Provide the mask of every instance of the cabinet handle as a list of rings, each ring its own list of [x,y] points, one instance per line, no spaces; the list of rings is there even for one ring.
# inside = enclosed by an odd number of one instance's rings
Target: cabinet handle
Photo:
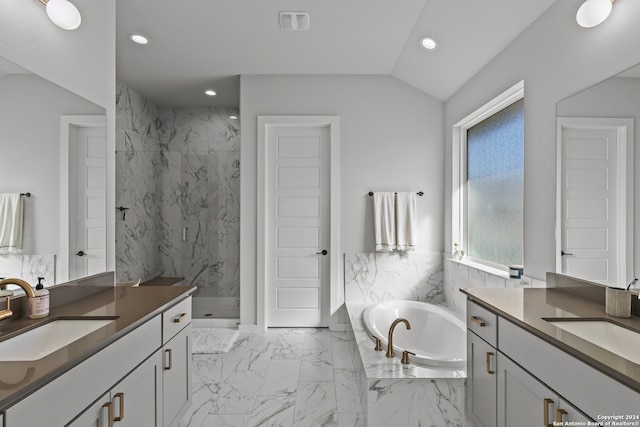
[[[552,424],[548,422],[549,416],[549,406],[554,403],[554,400],[549,398],[545,398],[543,402],[543,427],[552,427]]]
[[[172,368],[172,349],[166,349],[164,354],[168,354],[168,366],[163,368],[165,369],[163,370],[171,370]]]
[[[176,318],[173,319],[174,323],[179,323],[186,317],[187,313],[182,313]]]
[[[491,357],[495,355],[494,354],[493,352],[487,352],[486,355],[486,372],[489,374],[493,374],[496,372],[491,369]]]
[[[475,316],[471,316],[470,319],[471,321],[481,327],[485,327],[486,325],[486,323],[482,320],[478,318]]]
[[[119,416],[113,419],[117,422],[124,420],[124,393],[120,392],[115,394],[114,399],[118,399],[119,401]]]
[[[563,423],[563,416],[568,414],[568,412],[566,410],[562,409],[557,409],[556,412],[556,422],[561,423]]]
[[[113,427],[114,418],[113,415],[113,406],[112,402],[107,402],[101,407],[105,408],[106,406],[108,413],[108,427]]]

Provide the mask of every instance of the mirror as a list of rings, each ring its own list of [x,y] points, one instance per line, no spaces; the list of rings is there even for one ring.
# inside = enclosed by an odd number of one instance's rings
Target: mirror
[[[85,245],[106,245],[106,213],[104,208],[106,175],[100,165],[105,154],[105,109],[46,80],[7,60],[0,57],[0,196],[9,193],[30,193],[30,197],[22,196],[23,214],[22,249],[0,248],[0,277],[20,277],[35,285],[39,276],[45,277],[44,284],[48,286],[105,271],[107,264],[94,257],[77,260],[74,254],[80,250],[91,252]]]
[[[636,192],[640,190],[639,178],[640,172],[635,170],[636,158],[640,153],[640,136],[638,130],[633,130],[640,124],[640,64],[557,103],[558,152],[556,246],[556,272],[616,287],[625,287],[634,280],[639,267],[635,257],[640,227],[638,212],[634,207],[634,200],[640,200]]]

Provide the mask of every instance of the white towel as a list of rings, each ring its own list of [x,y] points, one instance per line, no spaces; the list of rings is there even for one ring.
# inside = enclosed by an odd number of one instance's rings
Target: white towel
[[[373,196],[374,218],[375,246],[376,252],[389,252],[394,250],[396,245],[396,232],[395,209],[395,193],[385,192],[380,193],[376,192]]]
[[[0,194],[0,249],[6,252],[17,252],[22,248],[23,220],[23,200],[19,193],[13,193],[11,194]]]
[[[416,197],[415,193],[410,192],[396,193],[396,250],[401,251],[413,251],[417,250],[417,214]]]

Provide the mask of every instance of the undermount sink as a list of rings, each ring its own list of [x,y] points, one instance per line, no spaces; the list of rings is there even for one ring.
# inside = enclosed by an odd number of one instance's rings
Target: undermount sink
[[[548,322],[561,329],[617,355],[637,364],[640,364],[640,333],[634,331],[618,325],[607,320],[559,319],[544,319]]]
[[[31,361],[38,360],[109,324],[114,321],[114,318],[106,319],[72,319],[56,320],[52,321],[0,342],[0,362],[13,361]]]

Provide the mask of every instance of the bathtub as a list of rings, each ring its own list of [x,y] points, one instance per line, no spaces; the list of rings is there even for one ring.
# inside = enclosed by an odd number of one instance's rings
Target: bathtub
[[[363,313],[363,323],[370,336],[380,338],[386,351],[388,340],[388,333],[391,323],[398,318],[405,318],[411,323],[411,330],[406,330],[405,325],[401,323],[396,326],[393,336],[393,347],[397,357],[401,357],[403,349],[417,354],[409,357],[412,363],[453,368],[463,368],[466,363],[466,324],[454,314],[443,307],[424,302],[403,300],[392,300],[373,304],[365,309]]]

